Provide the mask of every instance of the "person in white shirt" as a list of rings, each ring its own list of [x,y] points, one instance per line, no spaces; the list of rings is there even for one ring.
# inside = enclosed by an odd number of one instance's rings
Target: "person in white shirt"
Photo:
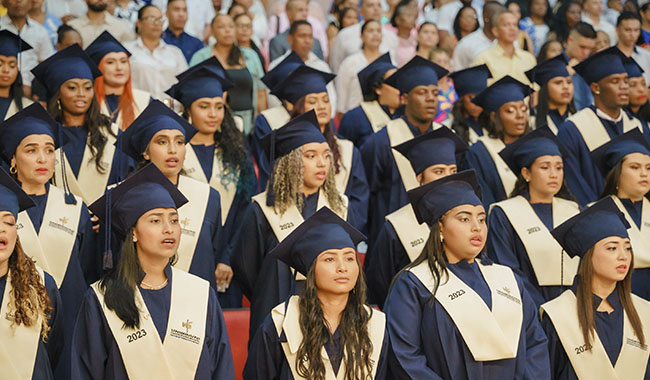
[[[616,31],[618,39],[617,48],[627,56],[632,57],[643,70],[643,76],[647,84],[650,83],[650,51],[636,46],[636,43],[639,38],[641,31],[641,20],[639,15],[635,13],[625,11],[622,12],[617,21]]]
[[[483,8],[483,28],[477,30],[461,39],[455,49],[452,60],[452,65],[455,71],[462,70],[471,67],[474,60],[479,54],[493,46],[495,37],[491,30],[493,26],[491,20],[494,14],[506,8],[496,1],[488,1]]]
[[[442,5],[437,13],[437,21],[436,26],[438,27],[441,41],[444,41],[448,35],[454,35],[453,25],[457,14],[464,5],[469,5],[473,7],[477,14],[477,18],[482,25],[482,19],[483,0],[455,0]]]
[[[83,17],[87,10],[87,6],[84,0],[45,0],[45,5],[48,12],[61,19],[62,23],[66,23],[71,20],[78,17]]]
[[[292,21],[285,9],[290,7],[290,1],[287,1],[283,12],[271,16],[268,21],[268,29],[265,40],[265,44],[267,44],[277,35],[286,31],[290,26]],[[318,18],[314,17],[309,14],[310,8],[310,1],[306,1],[306,19],[312,26],[315,39],[319,41],[324,56],[327,60],[328,54],[328,38],[322,22]]]
[[[210,25],[216,13],[211,0],[186,0],[188,16],[188,20],[185,26],[185,32],[205,42],[210,33]],[[165,12],[167,8],[167,0],[152,0],[151,4],[156,6],[163,12]]]
[[[608,34],[612,45],[617,42],[617,37],[615,27],[604,19],[606,18],[600,16],[603,14],[603,0],[585,0],[583,3],[583,8],[582,21],[592,25],[597,32],[602,31]]]
[[[107,10],[107,0],[86,0],[88,10],[84,16],[75,19],[68,22],[69,25],[79,32],[82,38],[84,48],[96,39],[102,32],[107,31],[121,43],[133,40],[135,37],[134,33],[127,21],[118,18],[110,14]]]

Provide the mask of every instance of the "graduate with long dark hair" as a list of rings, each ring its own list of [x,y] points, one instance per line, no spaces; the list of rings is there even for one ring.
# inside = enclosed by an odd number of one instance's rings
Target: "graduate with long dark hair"
[[[576,112],[573,100],[574,88],[570,73],[567,71],[568,60],[563,53],[557,56],[540,63],[532,69],[526,72],[527,77],[531,80],[532,83],[537,83],[540,87],[534,125],[535,129],[547,125],[554,134],[558,134],[558,126],[562,124],[567,118]]]
[[[0,76],[0,121],[5,120],[33,102],[31,100],[23,96],[23,87],[21,74],[19,68],[18,55],[23,51],[32,49],[33,48],[18,36],[6,30],[0,30],[0,71],[3,75]]]
[[[472,101],[474,97],[487,88],[487,80],[492,77],[488,67],[485,64],[454,72],[449,75],[454,82],[454,87],[458,97],[452,108],[453,121],[450,128],[456,132],[460,138],[470,145],[478,141],[478,138],[488,134],[485,128],[479,124],[479,117],[483,110],[480,106],[476,105]]]

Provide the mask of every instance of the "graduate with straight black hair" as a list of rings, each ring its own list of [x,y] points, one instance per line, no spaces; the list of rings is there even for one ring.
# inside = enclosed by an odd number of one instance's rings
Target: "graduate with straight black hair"
[[[396,276],[385,305],[391,349],[389,356],[389,367],[393,379],[445,379],[449,380],[482,379],[549,379],[550,375],[547,340],[540,325],[537,307],[530,297],[522,279],[508,267],[493,263],[483,252],[487,235],[486,214],[480,198],[478,182],[473,171],[465,171],[430,183],[408,193],[419,222],[425,222],[431,226],[431,231],[421,255]]]
[[[0,71],[4,73],[0,78],[0,121],[5,120],[33,102],[23,95],[23,86],[21,74],[19,69],[18,54],[24,51],[32,49],[32,47],[12,32],[5,30],[0,30]]]
[[[454,87],[458,97],[452,108],[453,121],[450,128],[456,132],[460,138],[470,145],[478,141],[479,137],[487,135],[487,131],[479,123],[478,119],[483,109],[472,102],[475,96],[487,88],[487,80],[492,77],[487,65],[483,64],[454,72],[449,75],[454,82]]]
[[[300,294],[291,297],[273,309],[253,338],[244,372],[244,379],[258,380],[267,379],[308,379],[313,380],[338,379],[352,380],[363,379],[387,379],[387,354],[389,347],[384,314],[365,305],[366,287],[355,248],[366,237],[325,206],[299,226],[270,253],[307,278],[305,286]]]
[[[610,197],[600,201],[581,213],[575,216],[553,230],[552,234],[571,257],[580,257],[580,263],[574,286],[560,296],[541,306],[542,324],[549,340],[550,360],[553,379],[609,379],[650,380],[650,368],[648,342],[650,335],[650,303],[631,293],[631,277],[634,269],[633,260],[634,255],[627,230],[630,226]]]
[[[214,291],[207,281],[172,266],[178,258],[177,252],[181,239],[181,221],[177,210],[188,202],[184,196],[153,163],[132,175],[89,207],[94,213],[123,239],[121,258],[114,268],[88,290],[84,298],[74,331],[72,351],[72,379],[214,379],[234,379],[233,362],[224,319]]]

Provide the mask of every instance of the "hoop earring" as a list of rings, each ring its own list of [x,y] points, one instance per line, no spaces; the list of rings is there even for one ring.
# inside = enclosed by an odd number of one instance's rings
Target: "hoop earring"
[[[11,166],[9,170],[10,174],[15,175],[17,172],[17,170],[15,166]]]

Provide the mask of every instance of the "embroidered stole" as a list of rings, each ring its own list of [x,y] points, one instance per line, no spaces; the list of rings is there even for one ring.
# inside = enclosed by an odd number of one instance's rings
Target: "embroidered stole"
[[[591,347],[585,342],[579,323],[577,315],[577,299],[572,290],[566,290],[563,294],[541,306],[541,313],[546,312],[550,318],[577,377],[581,380],[601,379],[622,380],[643,379],[650,353],[648,345],[642,346],[634,331],[626,313],[624,314],[623,337],[623,343],[615,366],[613,366],[596,331],[595,330]],[[635,307],[643,324],[643,330],[646,340],[650,333],[650,303],[633,294],[632,300]]]
[[[570,258],[555,239],[536,213],[528,201],[522,196],[517,196],[492,205],[492,207],[500,207],[503,211],[521,240],[524,246],[540,286],[546,286],[571,285],[578,268],[580,260],[578,256]],[[579,213],[579,206],[574,202],[555,197],[552,202],[553,226],[556,227],[571,217]]]
[[[583,109],[568,118],[577,128],[590,152],[596,149],[611,140],[605,127],[595,111],[590,108]],[[642,126],[639,120],[635,118],[630,118],[626,112],[621,110],[623,117],[623,133],[627,132],[637,127],[642,132]]]
[[[499,139],[491,138],[487,134],[479,138],[479,141],[482,141],[494,163],[505,191],[506,197],[510,194],[514,188],[517,179],[517,175],[511,171],[511,170],[498,153],[505,148],[505,144]]]
[[[191,178],[180,175],[178,179],[178,190],[190,201],[178,209],[179,219],[181,226],[181,237],[179,247],[177,252],[178,260],[174,266],[188,273],[193,260],[206,212],[209,199],[210,190],[210,186]]]
[[[634,268],[650,268],[650,202],[647,198],[643,197],[641,225],[641,228],[638,227],[630,215],[625,207],[617,196],[611,196],[617,206],[624,215],[630,225],[628,232],[633,250],[634,254]]]
[[[272,130],[276,130],[283,126],[290,121],[290,115],[288,111],[282,106],[276,106],[263,111],[261,113],[265,118],[271,129]]]
[[[0,368],[2,368],[3,378],[10,379],[21,379],[28,380],[32,379],[39,342],[41,338],[41,331],[42,317],[39,316],[38,320],[32,323],[32,326],[28,327],[22,324],[18,325],[13,325],[14,305],[10,303],[12,299],[11,271],[7,272],[6,284],[0,309]],[[37,267],[40,276],[38,280],[44,285],[44,275],[43,270]]]
[[[387,125],[387,123],[391,121],[391,119],[387,113],[381,108],[380,104],[376,101],[363,101],[360,105],[368,120],[372,128],[375,133],[377,132]]]
[[[19,112],[18,107],[15,101],[13,100],[12,99],[5,115],[4,120],[8,119],[14,115]],[[34,102],[30,99],[25,97],[22,98],[23,109],[32,104]]]
[[[283,302],[277,306],[272,310],[271,315],[279,338],[284,330],[287,341],[281,343],[286,358],[293,376],[295,380],[306,379],[299,375],[297,369],[297,352],[299,347],[303,340],[303,336],[300,327],[299,320],[300,316],[299,303],[299,296],[292,296],[288,302],[288,307]],[[371,379],[375,378],[380,355],[383,344],[386,326],[385,321],[385,315],[381,312],[377,310],[371,310],[366,306],[367,313],[373,313],[368,323],[368,332],[372,345],[372,353],[370,354],[371,368]],[[325,380],[344,380],[346,370],[345,361],[346,353],[344,353],[336,376],[324,346],[321,350],[321,355],[326,371]]]
[[[354,144],[348,140],[335,137],[335,141],[339,148],[340,156],[339,169],[339,173],[336,174],[335,177],[336,186],[340,194],[345,194],[346,190],[349,180],[352,169],[353,156],[354,148]]]
[[[451,270],[447,270],[448,278],[446,282],[440,284],[435,295],[436,299],[451,317],[476,361],[488,361],[515,358],[517,354],[523,318],[523,308],[519,288],[511,268],[496,264],[485,266],[477,260],[479,268],[490,289],[492,301],[491,311],[480,296],[475,291],[456,276]],[[427,262],[423,263],[409,270],[421,281],[423,285],[433,293],[435,283]]]
[[[419,224],[413,209],[412,205],[409,203],[396,211],[386,216],[386,220],[390,222],[396,233],[411,262],[413,262],[420,254],[430,234],[430,227],[425,223]]]
[[[124,328],[124,323],[114,312],[108,309],[104,301],[104,296],[98,282],[91,286],[98,298],[112,334],[118,346],[128,377],[133,380],[150,379],[171,380],[194,379],[204,342],[208,309],[209,282],[172,267],[171,296],[170,308],[164,344],[161,340],[138,287],[135,292],[136,303],[140,311],[140,324],[139,329]]]
[[[135,105],[134,112],[134,116],[137,118],[140,113],[147,107],[150,101],[151,97],[150,93],[140,90],[133,88],[132,90],[133,98]],[[113,117],[108,107],[106,99],[101,104],[100,108],[100,112],[105,115],[112,119]],[[121,129],[122,123],[122,116],[120,111],[116,118],[114,123]]]

